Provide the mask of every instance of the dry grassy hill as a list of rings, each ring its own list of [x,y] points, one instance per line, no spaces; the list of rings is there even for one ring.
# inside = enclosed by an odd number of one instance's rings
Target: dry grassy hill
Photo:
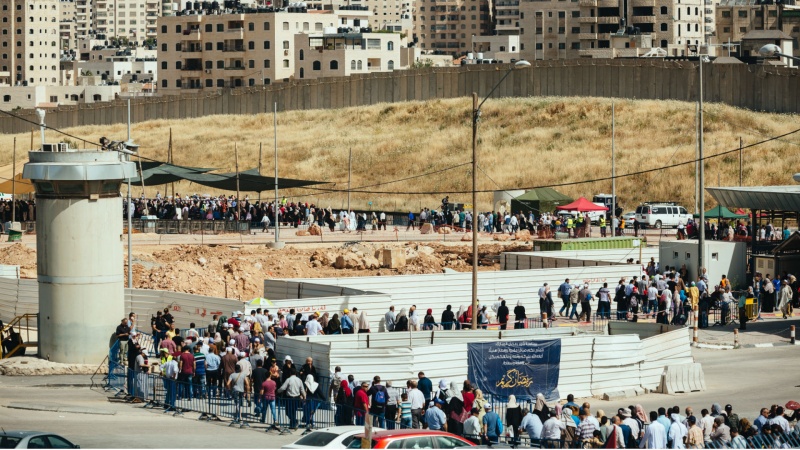
[[[470,99],[463,99],[376,105],[372,107],[278,113],[279,161],[281,176],[330,181],[336,189],[347,189],[348,149],[353,149],[353,187],[395,180],[469,162],[471,156]],[[522,98],[514,99],[493,99],[485,103],[480,127],[479,190],[544,185],[606,177],[611,173],[611,100],[595,98]],[[262,173],[273,174],[273,137],[271,113],[252,116],[215,116],[179,121],[152,121],[133,125],[133,135],[144,157],[166,160],[169,130],[173,130],[175,164],[212,167],[231,172],[234,167],[234,142],[238,146],[241,170],[258,166],[259,144],[264,144]],[[694,159],[695,150],[695,104],[675,101],[616,101],[617,175]],[[800,128],[796,116],[757,113],[717,104],[706,104],[705,137],[706,156],[738,148],[740,135],[746,145]],[[352,204],[364,209],[371,200],[373,209],[403,209],[425,206],[436,207],[444,194],[426,195],[398,194],[402,191],[469,191],[471,164],[408,181],[370,188],[393,193],[352,193]],[[617,189],[627,210],[647,199],[674,199],[694,209],[694,164],[617,180]],[[744,185],[791,184],[791,174],[796,172],[800,133],[744,150]],[[739,157],[736,153],[706,161],[707,185],[732,185],[738,183]],[[346,202],[346,193],[298,189],[286,193],[294,198],[340,209]],[[104,127],[90,126],[65,130],[96,142],[100,136],[124,140],[125,125]],[[561,192],[577,197],[612,190],[609,181],[560,187]],[[12,135],[0,135],[0,165],[11,163]],[[177,192],[218,194],[205,187],[181,183],[176,185]],[[21,161],[30,142],[30,135],[18,135],[18,156]],[[489,209],[491,193],[480,195],[480,209]],[[470,202],[469,194],[454,194],[450,201]],[[153,195],[164,187],[147,187],[146,195]],[[48,141],[60,139],[55,132],[48,132]],[[137,197],[142,188],[134,188]]]

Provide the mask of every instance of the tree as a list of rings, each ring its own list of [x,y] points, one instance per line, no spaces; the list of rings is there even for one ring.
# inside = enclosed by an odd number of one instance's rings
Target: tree
[[[427,58],[423,60],[418,60],[413,63],[411,67],[412,69],[416,69],[427,68],[433,67],[434,63],[433,59]]]

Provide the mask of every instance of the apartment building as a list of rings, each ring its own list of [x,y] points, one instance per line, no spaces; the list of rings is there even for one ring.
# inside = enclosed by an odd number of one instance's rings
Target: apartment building
[[[327,77],[347,76],[361,73],[386,72],[401,69],[401,41],[399,33],[340,33],[333,27],[321,33],[295,35],[295,70],[298,79],[309,79]]]
[[[495,10],[495,24],[494,29],[495,35],[505,36],[510,35],[519,35],[520,25],[520,9],[519,11],[520,0],[498,0],[494,2]]]
[[[414,17],[414,41],[422,50],[450,54],[461,54],[469,52],[473,36],[490,35],[493,28],[492,0],[416,0]]]
[[[52,108],[62,105],[74,105],[80,103],[87,103],[111,101],[117,97],[121,90],[120,86],[50,86],[38,85],[36,86],[16,86],[5,88],[0,91],[0,109],[9,110],[20,108],[30,109],[35,108]]]
[[[792,38],[796,43],[800,37],[800,6],[777,4],[743,5],[734,0],[722,0],[716,10],[716,40],[718,44],[734,43],[739,44],[749,32],[759,30],[774,30],[781,31]],[[737,53],[738,48],[733,45],[730,49],[733,53]],[[727,49],[723,49],[718,55],[727,55]],[[800,52],[795,47],[793,55],[797,56]]]
[[[229,88],[260,85],[289,79],[295,76],[295,35],[300,34],[306,35],[324,33],[325,28],[350,28],[354,31],[368,27],[370,12],[363,10],[312,10],[289,8],[294,11],[243,13],[199,14],[161,17],[158,22],[159,93],[176,94],[204,89]]]
[[[171,13],[173,6],[172,2],[157,0],[74,0],[74,35],[71,39],[76,45],[79,38],[101,36],[105,39],[125,39],[131,42],[143,43],[147,39],[156,37],[157,33],[156,23],[159,16]],[[68,28],[64,27],[63,32]]]
[[[60,49],[65,50],[72,50],[76,48],[77,44],[77,8],[75,0],[60,0],[59,11],[59,27]]]
[[[524,1],[520,5],[520,44],[522,57],[528,59],[568,59],[580,57],[597,58],[606,58],[618,56],[639,56],[653,47],[662,47],[671,57],[691,54],[691,46],[702,45],[706,32],[704,17],[706,0],[570,0]]]
[[[3,25],[0,37],[0,84],[11,85],[24,84],[31,85],[56,85],[59,60],[59,0],[3,0],[0,12],[0,19]]]

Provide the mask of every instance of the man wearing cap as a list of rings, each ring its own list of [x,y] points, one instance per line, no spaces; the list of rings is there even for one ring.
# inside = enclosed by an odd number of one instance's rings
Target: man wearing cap
[[[640,435],[640,428],[637,421],[632,418],[630,409],[626,408],[621,408],[622,424],[627,425],[631,430],[631,439],[637,439]]]
[[[685,444],[687,449],[701,449],[705,447],[704,437],[703,432],[701,428],[697,426],[697,420],[695,416],[689,416],[687,419],[688,426],[688,430]]]
[[[322,327],[318,321],[318,313],[314,313],[306,324],[305,327],[305,334],[308,336],[324,335],[325,334]]]
[[[290,425],[290,429],[296,429],[298,421],[297,420],[296,413],[301,401],[305,399],[305,388],[303,383],[297,376],[296,370],[293,366],[288,369],[288,377],[277,391],[280,392],[286,392],[286,412],[289,417]]]
[[[354,324],[351,318],[350,319],[349,309],[344,309],[343,314],[341,320],[341,324],[342,334],[354,334]]]
[[[239,332],[240,333],[236,335],[234,339],[235,343],[235,348],[240,352],[245,352],[249,349],[250,341],[248,336],[244,332],[244,327],[238,327]]]
[[[435,430],[447,431],[447,419],[442,409],[444,404],[443,400],[438,397],[434,399],[434,407],[429,407],[424,416],[429,430]]]
[[[242,372],[249,378],[252,373],[253,368],[245,352],[238,352],[238,357],[237,366],[242,367]]]
[[[487,403],[484,405],[485,413],[482,420],[484,443],[487,445],[491,445],[488,443],[497,443],[503,431],[501,422],[498,414],[493,411],[491,403]]]

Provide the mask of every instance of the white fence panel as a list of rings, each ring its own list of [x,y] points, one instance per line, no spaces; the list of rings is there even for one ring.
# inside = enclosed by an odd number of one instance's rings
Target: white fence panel
[[[7,278],[20,279],[20,267],[17,265],[0,265],[0,278]]]
[[[686,364],[694,362],[691,352],[690,328],[682,328],[642,340],[643,351],[645,358],[640,365],[640,382],[643,387],[650,389],[657,389],[665,365]]]
[[[16,316],[16,312],[18,292],[18,279],[4,278],[0,278],[0,319],[7,323],[14,317]]]
[[[642,344],[637,335],[620,335],[618,336],[596,336],[594,342],[592,364],[592,380],[591,387],[592,395],[599,395],[605,392],[620,391],[639,386],[639,364],[643,359]]]
[[[628,259],[640,260],[639,248],[634,248],[628,249],[586,250],[545,251],[537,252],[517,252],[501,253],[500,258],[501,270],[519,270],[542,269],[589,266],[606,266],[614,264],[625,264]],[[644,263],[652,257],[658,259],[658,248],[642,248],[641,258]]]

